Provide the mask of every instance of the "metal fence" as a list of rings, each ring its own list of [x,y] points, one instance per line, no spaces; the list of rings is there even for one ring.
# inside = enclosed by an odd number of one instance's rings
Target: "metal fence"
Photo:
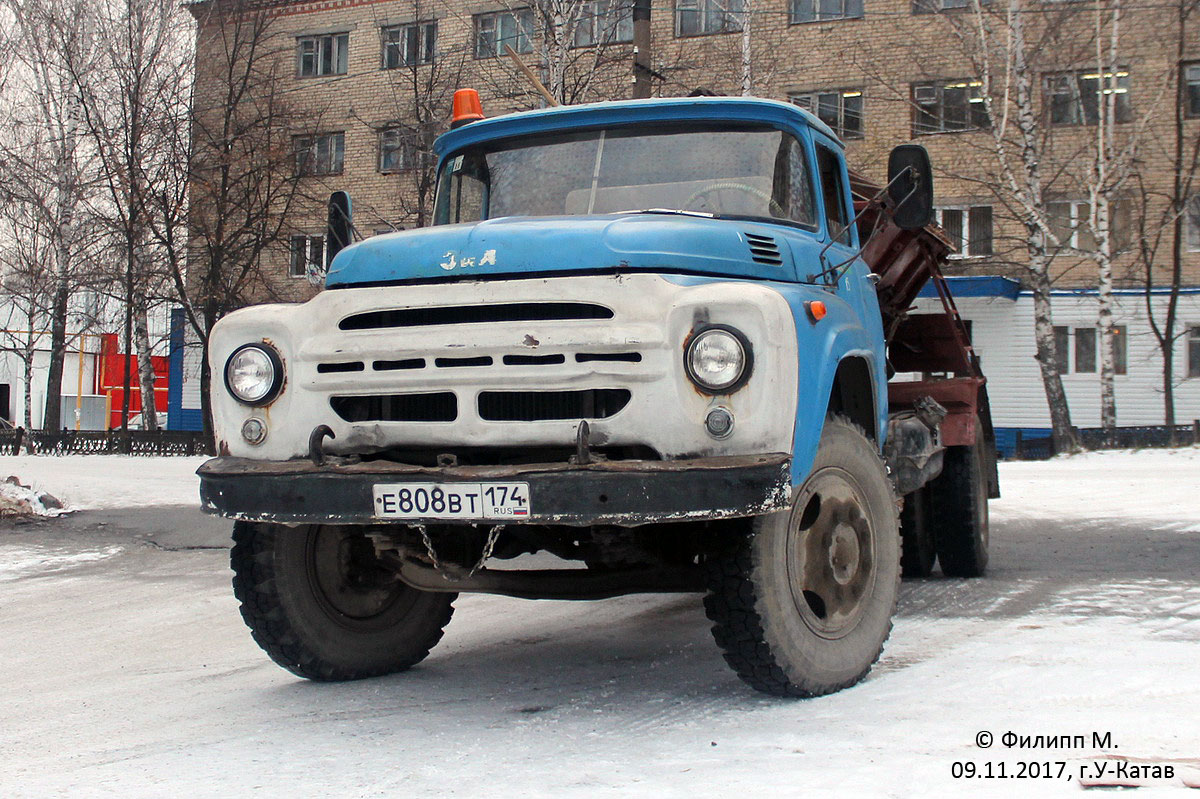
[[[1144,448],[1162,448],[1200,444],[1200,420],[1195,420],[1191,424],[1170,426],[1166,425],[1119,427],[1111,434],[1100,428],[1075,429],[1080,445],[1089,450]],[[1018,430],[1016,434],[1015,459],[1024,460],[1048,459],[1056,454],[1052,438],[1048,436],[1028,437]]]
[[[50,432],[19,428],[0,430],[0,454],[36,454],[55,455],[78,454],[177,455],[201,455],[214,453],[211,439],[202,432],[161,430],[155,431],[134,430],[124,431],[72,431]]]

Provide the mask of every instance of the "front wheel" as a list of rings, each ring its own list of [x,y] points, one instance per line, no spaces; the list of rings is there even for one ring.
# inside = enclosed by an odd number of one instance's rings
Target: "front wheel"
[[[859,682],[877,659],[890,632],[900,574],[899,536],[895,498],[877,450],[860,429],[838,416],[827,420],[810,474],[796,495],[791,509],[753,519],[751,533],[709,564],[711,586],[705,602],[715,638],[727,661],[744,681],[760,691],[781,696],[813,696],[831,693]]]
[[[234,591],[254,639],[277,664],[301,677],[323,681],[355,680],[405,670],[423,659],[440,639],[452,613],[455,594],[425,592],[406,586],[376,560],[372,541],[353,526],[308,525],[292,528],[280,525],[236,522],[231,560]]]

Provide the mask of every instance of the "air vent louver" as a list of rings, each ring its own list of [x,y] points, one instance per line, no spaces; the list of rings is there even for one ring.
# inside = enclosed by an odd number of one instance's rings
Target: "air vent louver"
[[[782,266],[783,260],[778,246],[774,238],[756,234],[744,233],[752,255],[752,260],[758,263],[773,266]]]

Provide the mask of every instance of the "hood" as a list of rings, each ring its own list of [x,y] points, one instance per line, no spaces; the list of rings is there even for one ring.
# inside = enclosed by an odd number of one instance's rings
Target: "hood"
[[[331,287],[436,279],[468,279],[599,270],[675,272],[781,280],[795,280],[791,245],[802,243],[788,228],[774,225],[671,214],[641,213],[594,216],[546,217],[506,217],[470,224],[439,226],[371,237],[344,250],[336,256],[325,283]]]

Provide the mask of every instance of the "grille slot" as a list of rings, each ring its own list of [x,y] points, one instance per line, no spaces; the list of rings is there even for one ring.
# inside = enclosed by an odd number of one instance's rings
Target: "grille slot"
[[[423,358],[412,358],[414,359],[392,360],[377,360],[372,362],[372,368],[376,371],[386,371],[399,370],[422,369],[425,367],[426,363]]]
[[[488,391],[480,393],[478,406],[480,418],[489,421],[522,421],[526,422],[574,419],[601,419],[613,416],[625,407],[630,399],[630,392],[625,389],[590,389],[573,391],[522,391],[514,392]]]
[[[779,248],[774,238],[746,232],[744,233],[752,255],[752,260],[758,263],[774,266],[782,266],[783,262]]]
[[[360,372],[364,370],[364,364],[361,362],[341,362],[339,363],[319,363],[317,366],[318,373],[335,373]]]
[[[544,302],[400,309],[367,312],[349,316],[338,323],[341,330],[361,330],[463,324],[479,324],[520,321],[551,321],[613,319],[613,311],[606,307],[588,303]]]
[[[504,365],[552,365],[563,364],[565,361],[565,356],[561,354],[553,354],[551,355],[538,356],[530,355],[504,355],[503,360]]]
[[[457,419],[457,398],[451,391],[440,393],[344,396],[330,397],[330,405],[340,418],[348,422],[393,421],[414,422],[449,422]]]
[[[489,356],[481,356],[477,357],[451,358],[435,358],[435,365],[440,368],[468,367],[489,366],[493,364],[493,359]]]
[[[641,362],[642,358],[641,354],[637,352],[627,352],[623,353],[580,353],[576,354],[575,359],[577,363],[596,362],[625,362],[636,363]]]

